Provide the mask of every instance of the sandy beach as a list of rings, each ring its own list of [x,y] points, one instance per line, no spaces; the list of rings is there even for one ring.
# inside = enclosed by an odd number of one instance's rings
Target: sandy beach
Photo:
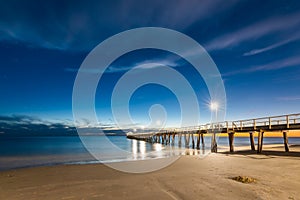
[[[0,6],[0,200],[202,200],[300,200],[300,0],[266,0],[175,0],[171,1],[111,0],[86,1],[56,0],[2,0]]]
[[[197,156],[183,156],[171,165],[159,171],[143,174],[132,174],[120,172],[101,164],[73,165],[66,165],[38,167],[5,171],[0,172],[0,199],[299,199],[300,195],[300,148],[296,146],[292,147],[290,153],[283,152],[283,146],[266,146],[262,155],[258,155],[254,152],[246,151],[238,151],[233,154],[223,153],[212,154],[204,158],[200,158]],[[231,179],[238,176],[252,177],[255,181],[251,183],[242,183]]]

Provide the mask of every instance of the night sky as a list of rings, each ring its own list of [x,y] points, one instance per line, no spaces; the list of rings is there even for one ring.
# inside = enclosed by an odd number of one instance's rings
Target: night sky
[[[156,0],[148,1],[67,1],[63,0],[43,1],[20,1],[0,1],[0,89],[1,93],[0,104],[0,120],[2,127],[10,123],[42,123],[48,125],[58,124],[72,125],[72,90],[77,71],[85,58],[92,49],[107,38],[128,29],[143,27],[160,27],[172,29],[183,33],[194,39],[206,49],[216,64],[223,78],[227,99],[226,120],[233,120],[296,113],[300,112],[300,2],[296,0],[271,0],[261,1],[257,0],[169,1]],[[201,112],[201,122],[206,123],[210,121],[209,94],[201,76],[196,75],[189,63],[173,53],[152,49],[145,49],[128,53],[115,60],[100,80],[104,86],[96,96],[96,110],[104,124],[113,126],[114,122],[110,108],[111,93],[118,79],[127,71],[138,64],[147,62],[166,63],[186,77],[194,88],[198,98]],[[146,85],[135,92],[130,102],[131,113],[137,124],[145,124],[149,121],[148,110],[151,105],[159,103],[165,106],[171,125],[176,124],[181,113],[176,98],[168,89],[158,85]]]

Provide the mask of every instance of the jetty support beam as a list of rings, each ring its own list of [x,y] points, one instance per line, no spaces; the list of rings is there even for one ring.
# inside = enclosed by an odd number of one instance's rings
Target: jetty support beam
[[[211,148],[211,152],[216,153],[217,153],[217,145],[216,138],[216,134],[214,131],[212,134]]]
[[[197,149],[200,149],[200,132],[198,130],[197,137]]]
[[[250,139],[251,149],[253,151],[255,151],[255,147],[254,138],[254,134],[255,133],[251,132],[248,134],[250,135]]]
[[[234,139],[234,132],[230,132],[228,133],[229,141],[230,152],[234,152],[234,143],[233,145]]]
[[[263,138],[264,132],[262,131],[261,130],[258,134],[258,146],[257,153],[261,153],[262,152],[263,142]]]
[[[199,134],[201,135],[201,141],[202,147],[203,149],[205,145],[204,138],[204,134],[203,133]]]
[[[285,151],[288,152],[289,152],[288,139],[287,133],[288,132],[284,131],[283,134],[284,141]]]
[[[192,137],[192,149],[196,148],[195,147],[194,135],[193,131],[191,135]]]

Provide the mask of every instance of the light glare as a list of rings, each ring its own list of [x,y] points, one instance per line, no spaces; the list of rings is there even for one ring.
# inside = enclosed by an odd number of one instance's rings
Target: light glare
[[[217,110],[218,108],[218,104],[215,102],[211,102],[210,106],[211,110]]]

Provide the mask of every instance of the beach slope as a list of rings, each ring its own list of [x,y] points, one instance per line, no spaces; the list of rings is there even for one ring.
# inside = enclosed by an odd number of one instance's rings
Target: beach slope
[[[68,165],[41,167],[4,171],[0,173],[0,199],[144,199],[253,199],[298,199],[300,196],[300,159],[299,154],[286,154],[287,156],[273,154],[267,155],[261,155],[242,153],[229,154],[225,153],[212,154],[204,158],[200,158],[196,156],[183,156],[173,164],[161,170],[155,172],[143,174],[135,174],[123,173],[112,169],[100,164],[78,165]],[[239,176],[253,178],[254,182],[250,183],[242,183],[232,179]]]

